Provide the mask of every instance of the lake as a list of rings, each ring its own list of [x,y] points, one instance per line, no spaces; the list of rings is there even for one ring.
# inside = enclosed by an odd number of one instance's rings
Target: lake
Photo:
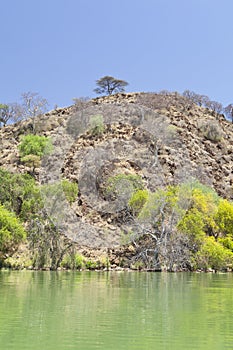
[[[25,271],[7,271],[0,271],[0,349],[9,350],[38,350],[62,350],[77,349],[84,350],[99,349],[103,350],[138,349],[170,349],[174,350],[183,349],[187,350],[194,349],[233,349],[233,274],[163,273],[129,272],[75,272],[61,271],[57,272]]]

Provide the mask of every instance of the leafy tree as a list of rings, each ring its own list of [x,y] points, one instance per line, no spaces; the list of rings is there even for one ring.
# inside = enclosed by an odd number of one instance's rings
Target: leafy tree
[[[15,214],[7,210],[4,206],[0,205],[0,260],[2,260],[13,253],[17,250],[18,246],[26,237],[26,233],[22,225],[16,217]]]
[[[5,104],[0,104],[0,127],[2,123],[4,127],[11,118],[11,115],[9,110],[9,106]]]
[[[23,136],[19,145],[19,151],[21,160],[23,161],[24,157],[31,155],[32,155],[36,156],[40,158],[44,155],[46,155],[50,153],[52,149],[52,146],[51,139],[47,137],[32,134],[28,134],[28,135]]]
[[[134,215],[138,215],[142,209],[145,203],[147,202],[149,194],[147,190],[140,189],[135,192],[134,191],[130,199],[128,204]]]
[[[67,238],[53,223],[51,219],[47,216],[46,212],[42,209],[38,214],[36,218],[32,220],[30,220],[28,230],[29,231],[28,235],[29,247],[33,254],[33,266],[36,268],[49,268],[52,270],[56,270],[60,265],[65,254],[72,253],[73,249],[74,243]]]
[[[34,178],[27,174],[15,174],[11,173],[4,169],[0,168],[0,184],[1,182],[0,191],[0,204],[4,205],[7,210],[14,211],[17,216],[24,220],[28,219],[35,216],[39,209],[41,208],[42,204],[39,187],[36,186]]]
[[[230,202],[224,199],[221,199],[219,203],[217,212],[216,213],[214,218],[217,226],[218,228],[218,234],[221,236],[231,235],[231,236],[233,240],[233,203]]]
[[[125,91],[125,87],[129,84],[126,81],[117,79],[111,76],[105,76],[96,81],[96,85],[99,86],[93,91],[96,92],[98,94],[104,94],[111,95],[114,93],[119,92],[123,92]]]
[[[210,268],[218,270],[219,269],[224,269],[230,266],[232,266],[233,260],[233,253],[228,249],[214,239],[214,237],[205,237],[202,245],[200,249],[195,256],[196,269],[197,268],[201,268],[206,270],[206,269]]]

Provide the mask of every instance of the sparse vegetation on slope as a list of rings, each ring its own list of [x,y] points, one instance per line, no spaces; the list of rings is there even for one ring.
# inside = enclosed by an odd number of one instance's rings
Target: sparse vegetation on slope
[[[164,92],[159,94],[141,93],[118,94],[83,101],[65,109],[58,109],[30,120],[24,121],[16,125],[8,125],[0,130],[0,173],[1,179],[0,204],[23,220],[24,229],[27,233],[28,267],[56,269],[60,266],[77,268],[88,267],[92,268],[117,266],[139,268],[176,270],[185,269],[232,269],[232,237],[233,162],[232,142],[233,136],[232,124],[215,110],[206,107],[206,102],[193,102],[191,97]],[[51,140],[50,152],[32,147],[37,140]],[[14,257],[5,261],[7,265],[18,266]],[[29,158],[24,162],[24,157],[39,157],[39,162]],[[31,130],[37,131],[32,135]]]

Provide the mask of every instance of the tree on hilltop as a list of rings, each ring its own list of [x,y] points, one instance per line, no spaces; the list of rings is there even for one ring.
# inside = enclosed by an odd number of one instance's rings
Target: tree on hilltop
[[[109,76],[105,76],[96,81],[96,85],[98,86],[95,90],[94,88],[94,92],[98,94],[104,94],[111,95],[114,93],[120,92],[124,92],[125,91],[125,87],[129,84],[126,81],[117,79],[113,77]]]

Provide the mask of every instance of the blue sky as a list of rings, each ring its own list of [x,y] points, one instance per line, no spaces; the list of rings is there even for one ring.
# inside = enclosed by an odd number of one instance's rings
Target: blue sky
[[[233,0],[95,0],[0,0],[1,17],[0,26],[0,61],[1,73],[0,102],[5,103],[18,101],[22,92],[30,91],[37,92],[48,100],[52,109],[56,103],[60,107],[72,104],[72,98],[84,96],[94,97],[95,81],[105,75],[111,75],[117,78],[126,80],[129,84],[126,91],[155,91],[166,90],[182,92],[186,89],[207,95],[212,99],[227,105],[233,101],[232,85],[233,81]]]

